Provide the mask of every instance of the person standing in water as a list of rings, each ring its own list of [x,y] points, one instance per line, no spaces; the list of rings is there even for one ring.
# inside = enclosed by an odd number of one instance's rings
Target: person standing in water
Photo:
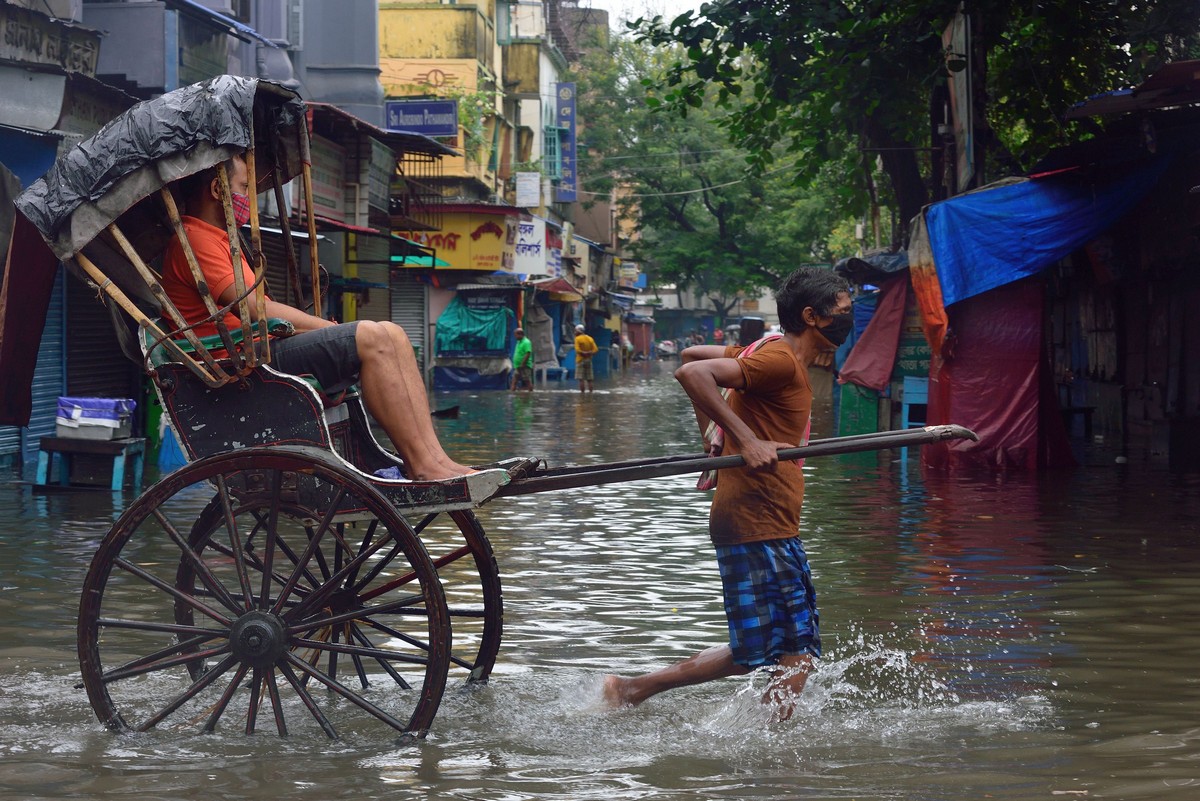
[[[511,388],[512,392],[522,388],[534,391],[533,358],[531,341],[525,335],[523,329],[517,328],[514,332],[516,342],[513,359],[514,370]]]
[[[808,561],[798,532],[805,484],[798,463],[778,461],[777,450],[805,442],[813,396],[807,369],[823,354],[837,349],[852,328],[850,286],[831,270],[801,268],[786,279],[775,293],[783,335],[738,358],[744,347],[696,346],[684,350],[675,376],[693,403],[702,434],[712,420],[724,431],[723,455],[742,454],[746,467],[721,470],[710,511],[709,528],[721,575],[730,644],[710,648],[671,666],[635,677],[605,676],[602,698],[611,707],[634,706],[661,692],[766,668],[772,673],[763,701],[775,705],[774,718],[787,720],[821,650],[818,609]],[[722,395],[722,389],[731,390],[728,403]]]
[[[575,328],[574,346],[576,358],[576,377],[579,383],[579,388],[581,393],[594,390],[594,381],[593,358],[599,349],[594,339],[586,333],[585,327],[579,323]]]

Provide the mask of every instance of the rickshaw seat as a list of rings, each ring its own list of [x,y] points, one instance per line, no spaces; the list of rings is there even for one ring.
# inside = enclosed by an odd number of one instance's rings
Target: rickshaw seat
[[[336,393],[327,393],[317,378],[310,374],[298,374],[297,377],[309,384],[320,395],[324,407],[329,408],[338,405],[348,398],[359,397],[358,385],[353,385]],[[280,336],[289,336],[294,334],[294,325],[288,321],[280,318],[269,318],[266,323],[266,329],[269,335]],[[198,337],[200,343],[209,351],[220,351],[224,349],[224,342],[218,334]],[[160,346],[155,348],[151,358],[151,364],[157,366],[168,361],[165,349]],[[195,348],[185,339],[177,339],[173,341],[184,353],[195,353]],[[230,337],[235,345],[243,342],[243,329],[234,327],[230,332]],[[252,323],[252,329],[256,334],[259,327],[259,323]],[[143,329],[144,343],[145,347],[149,347],[149,342],[145,340],[146,333]]]

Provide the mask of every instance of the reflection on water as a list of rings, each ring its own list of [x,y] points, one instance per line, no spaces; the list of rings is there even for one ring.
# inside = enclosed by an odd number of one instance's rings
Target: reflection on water
[[[609,711],[597,707],[600,674],[656,668],[724,639],[719,583],[705,528],[708,499],[687,476],[497,500],[479,511],[501,565],[507,610],[504,643],[490,687],[449,691],[428,741],[413,743],[380,742],[373,726],[333,744],[317,736],[247,738],[231,731],[201,738],[167,731],[121,738],[101,730],[79,689],[74,626],[78,592],[92,550],[119,511],[107,493],[33,495],[22,483],[0,484],[0,692],[0,799],[83,798],[134,794],[147,799],[243,798],[734,799],[1189,798],[1200,777],[1199,683],[1193,670],[1200,647],[1200,585],[1196,580],[1200,480],[1114,466],[1101,454],[1085,454],[1088,468],[1052,476],[929,475],[887,453],[809,460],[804,530],[820,598],[827,651],[791,724],[769,724],[758,701],[762,679],[733,679],[661,696],[634,710]],[[541,456],[556,466],[698,451],[695,422],[664,365],[650,363],[584,397],[569,384],[532,394],[440,395],[434,407],[461,404],[461,417],[436,423],[457,458],[481,462],[515,454]],[[828,432],[828,409],[820,409],[815,433]]]

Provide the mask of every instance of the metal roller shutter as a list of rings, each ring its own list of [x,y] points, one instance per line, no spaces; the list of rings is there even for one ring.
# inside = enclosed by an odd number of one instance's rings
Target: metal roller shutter
[[[36,460],[42,436],[54,436],[56,428],[57,399],[64,394],[64,270],[60,265],[48,309],[32,385],[32,412],[29,425],[23,431],[21,448],[23,460],[28,464]]]
[[[418,364],[423,374],[427,368],[428,350],[425,346],[428,328],[426,298],[426,286],[410,273],[393,270],[391,278],[391,320],[404,328],[415,348],[418,358]]]
[[[140,401],[141,369],[123,353],[108,309],[96,295],[96,290],[83,281],[69,277],[66,283],[66,390],[63,394],[74,397],[132,398]]]

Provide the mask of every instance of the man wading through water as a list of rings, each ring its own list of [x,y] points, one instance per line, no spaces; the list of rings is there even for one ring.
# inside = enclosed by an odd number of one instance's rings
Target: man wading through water
[[[742,354],[746,348],[700,345],[684,350],[676,377],[692,401],[703,433],[711,419],[724,431],[723,455],[742,454],[747,467],[721,470],[710,511],[709,532],[717,553],[729,630],[729,645],[713,647],[669,667],[635,677],[605,676],[603,698],[612,707],[632,706],[666,690],[769,668],[772,674],[763,702],[775,704],[774,718],[788,720],[813,664],[821,652],[815,591],[798,529],[805,485],[797,462],[779,462],[776,450],[805,443],[813,396],[807,368],[844,341],[852,326],[850,286],[832,271],[806,268],[793,273],[775,292],[783,335]],[[722,389],[731,390],[728,403]]]

